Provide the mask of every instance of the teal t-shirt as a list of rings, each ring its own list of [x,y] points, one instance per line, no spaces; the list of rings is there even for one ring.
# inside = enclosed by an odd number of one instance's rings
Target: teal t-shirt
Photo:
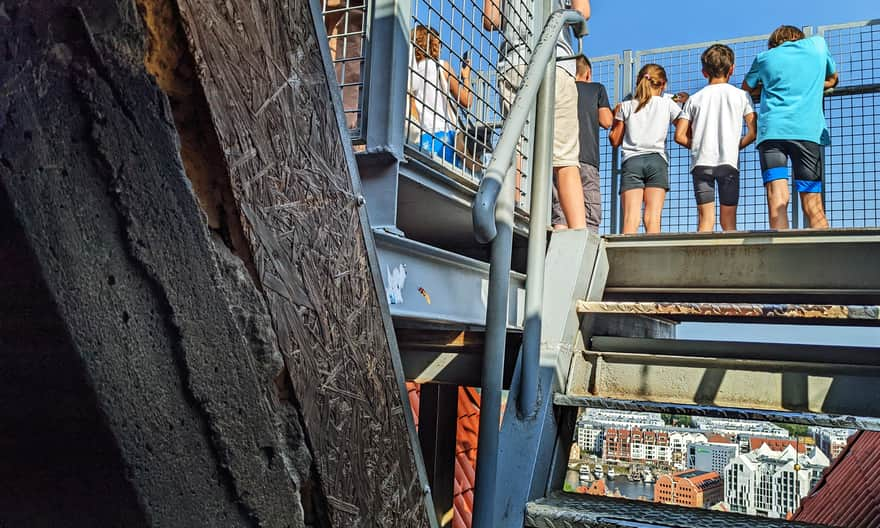
[[[824,39],[820,35],[786,43],[761,53],[756,57],[744,81],[753,88],[760,82],[763,86],[758,124],[758,144],[766,140],[803,140],[819,143],[826,143],[822,136],[826,129],[823,107],[824,80],[836,72],[836,64]]]

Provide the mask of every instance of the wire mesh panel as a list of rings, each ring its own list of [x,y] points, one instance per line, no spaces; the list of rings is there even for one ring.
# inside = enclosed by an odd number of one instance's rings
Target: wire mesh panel
[[[612,159],[614,154],[608,138],[608,131],[600,128],[599,135],[600,173],[600,180],[602,212],[602,221],[600,225],[600,234],[607,234],[612,232],[612,216],[616,214],[616,201],[612,199],[611,186],[614,171]],[[622,61],[619,55],[591,58],[593,81],[604,85],[608,94],[612,109],[619,99],[619,87]]]
[[[878,188],[877,178],[878,160],[877,142],[880,138],[880,124],[878,120],[878,105],[880,98],[880,24],[875,21],[861,23],[822,27],[818,30],[826,39],[838,66],[840,85],[825,101],[825,113],[831,137],[831,146],[825,150],[825,202],[829,222],[834,227],[872,227],[880,225],[880,215],[877,210]]]
[[[428,163],[439,166],[445,172],[474,181],[478,180],[498,138],[505,113],[512,103],[515,92],[510,89],[510,82],[518,83],[531,54],[534,43],[534,0],[414,0],[409,71],[409,101],[406,134],[409,151]],[[530,167],[530,123],[520,142],[518,161],[518,186],[522,205]]]
[[[365,0],[322,0],[322,10],[329,41],[331,57],[342,94],[343,107],[347,126],[353,140],[359,140],[362,134],[363,94],[363,73],[365,58],[366,31],[365,27],[366,13]]]
[[[673,142],[674,131],[670,129],[667,145],[667,153],[669,164],[670,191],[667,195],[663,213],[662,230],[666,232],[684,232],[697,230],[697,212],[690,169],[690,152]],[[644,64],[655,63],[664,67],[668,77],[668,91],[673,93],[686,92],[692,95],[708,84],[702,73],[701,55],[713,42],[637,52],[634,67],[636,73]],[[743,230],[759,230],[768,228],[766,200],[756,148],[754,143],[740,153],[740,199],[737,214],[737,228]],[[744,77],[757,54],[767,49],[767,36],[755,36],[718,42],[730,46],[735,53],[736,67],[730,82],[735,86],[740,86]]]

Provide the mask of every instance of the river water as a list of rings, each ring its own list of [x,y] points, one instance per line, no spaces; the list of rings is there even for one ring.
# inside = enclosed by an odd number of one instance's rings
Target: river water
[[[605,478],[606,488],[609,494],[619,491],[623,497],[634,499],[645,497],[649,500],[653,500],[654,492],[654,483],[646,484],[640,481],[632,482],[625,476],[618,475],[613,479]]]

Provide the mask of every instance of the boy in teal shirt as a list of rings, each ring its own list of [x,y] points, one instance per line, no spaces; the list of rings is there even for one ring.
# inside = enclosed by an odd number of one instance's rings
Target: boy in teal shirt
[[[758,145],[763,179],[768,198],[769,220],[771,229],[789,229],[787,209],[790,198],[787,167],[788,159],[792,161],[792,171],[805,215],[811,228],[827,228],[828,224],[822,203],[821,156],[822,145],[827,134],[823,109],[823,91],[838,83],[835,63],[824,39],[818,36],[807,38],[801,30],[792,26],[780,26],[771,34],[768,44],[768,51],[760,53],[754,61],[742,85],[743,89],[762,98],[758,123]]]

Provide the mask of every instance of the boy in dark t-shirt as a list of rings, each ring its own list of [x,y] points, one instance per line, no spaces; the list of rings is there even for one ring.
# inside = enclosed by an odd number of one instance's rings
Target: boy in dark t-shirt
[[[589,60],[584,56],[579,56],[576,61],[577,67],[576,84],[578,95],[579,148],[580,176],[583,187],[587,227],[597,233],[601,222],[601,199],[599,175],[599,127],[607,129],[613,124],[613,118],[606,90],[602,84],[592,82],[592,69]],[[566,229],[567,225],[557,198],[557,185],[554,177],[552,217],[553,229]]]

